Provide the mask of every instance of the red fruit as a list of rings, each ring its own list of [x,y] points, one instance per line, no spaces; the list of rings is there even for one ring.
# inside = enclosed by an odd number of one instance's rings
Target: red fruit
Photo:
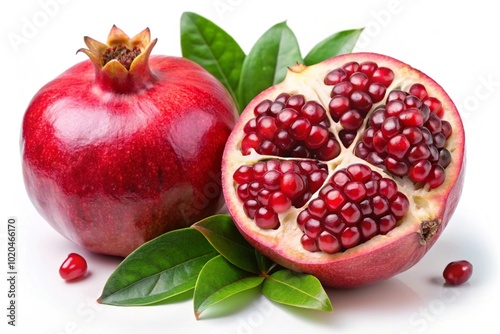
[[[150,56],[157,39],[150,41],[149,28],[131,38],[118,28],[113,26],[106,45],[85,36],[85,41],[89,49],[81,49],[90,59],[75,65],[47,84],[35,95],[26,111],[22,128],[21,146],[24,178],[28,194],[41,215],[60,233],[74,242],[94,252],[121,256],[125,256],[145,242],[167,231],[188,226],[202,218],[215,213],[220,206],[221,188],[220,168],[223,148],[236,119],[236,109],[229,94],[218,81],[200,66],[186,59],[159,55]],[[248,128],[259,128],[267,134],[272,130],[272,124],[252,124]],[[253,146],[252,141],[247,141],[247,146]]]
[[[222,166],[223,188],[228,208],[237,226],[246,239],[262,253],[277,263],[292,270],[313,274],[327,286],[352,287],[373,283],[393,276],[411,267],[422,258],[444,230],[459,200],[463,183],[465,163],[463,126],[455,106],[443,89],[424,74],[399,61],[386,56],[368,53],[354,53],[333,58],[312,66],[297,65],[289,69],[283,82],[264,91],[250,102],[240,117],[226,144]],[[286,105],[296,95],[303,105],[316,104],[316,108],[298,114],[291,123],[277,121],[277,132],[289,133],[295,140],[293,149],[280,149],[273,156],[245,152],[242,145],[248,132],[265,105],[268,109],[285,92],[288,99],[280,102],[284,106],[274,118],[290,119]],[[273,216],[265,196],[246,198],[245,185],[251,188],[256,181],[261,189],[266,187],[257,175],[264,161],[273,165],[286,165],[286,172],[276,176],[269,184],[273,191],[288,197],[293,204],[286,210],[288,201],[282,199]],[[308,147],[309,136],[317,137],[310,129],[293,123],[306,119],[312,124],[320,124],[334,143],[328,155],[319,154],[323,148]],[[364,96],[370,97],[370,88],[374,83],[384,88],[376,91],[384,96],[367,106]],[[266,208],[258,217],[254,217],[256,207]],[[444,135],[435,142],[434,138],[438,132]],[[291,167],[290,163],[298,165],[300,170]],[[251,169],[254,176],[247,179]],[[410,90],[419,96],[409,95]]]
[[[445,268],[443,272],[443,276],[447,284],[452,285],[459,285],[464,283],[469,280],[472,275],[473,267],[471,263],[465,260],[461,260],[459,261],[455,261],[448,264]]]
[[[62,264],[59,269],[59,274],[64,280],[69,281],[77,279],[82,277],[86,274],[87,270],[87,263],[85,259],[80,255],[76,253],[70,253],[66,259]]]

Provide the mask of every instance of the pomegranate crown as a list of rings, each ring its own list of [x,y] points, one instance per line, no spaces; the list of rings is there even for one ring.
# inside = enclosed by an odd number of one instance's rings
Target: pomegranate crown
[[[150,31],[148,27],[131,38],[115,25],[113,25],[105,44],[87,36],[84,37],[84,41],[88,49],[82,48],[77,51],[85,53],[90,59],[94,66],[96,71],[96,78],[104,88],[110,88],[116,91],[123,92],[145,87],[152,77],[148,62],[151,52],[158,39],[151,40]]]

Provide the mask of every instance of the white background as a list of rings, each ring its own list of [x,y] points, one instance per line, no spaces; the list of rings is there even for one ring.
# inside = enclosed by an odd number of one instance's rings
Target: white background
[[[378,0],[374,1],[281,1],[219,0],[170,2],[150,1],[43,0],[12,1],[3,1],[0,17],[1,58],[0,95],[1,138],[0,231],[0,333],[19,333],[162,333],[180,330],[185,333],[275,333],[279,331],[318,333],[499,333],[497,307],[500,290],[497,277],[500,248],[498,240],[499,175],[498,128],[500,121],[500,4],[495,1]],[[345,29],[366,27],[356,50],[385,53],[423,70],[442,85],[459,107],[466,129],[468,162],[464,192],[456,212],[441,239],[421,262],[403,274],[375,286],[350,291],[328,290],[335,311],[331,314],[291,309],[273,304],[257,294],[247,294],[232,300],[231,304],[196,322],[190,301],[150,307],[128,308],[102,306],[95,302],[108,276],[118,264],[118,260],[88,253],[59,236],[37,213],[26,196],[21,176],[18,140],[23,113],[31,98],[41,86],[72,65],[85,59],[85,54],[74,54],[83,44],[84,34],[104,41],[113,23],[132,36],[147,26],[159,40],[154,53],[181,56],[179,22],[183,11],[194,11],[212,20],[232,35],[247,53],[255,41],[272,25],[285,20],[295,33],[304,55],[315,44],[332,33]],[[18,293],[17,328],[7,327],[6,222],[10,215],[18,219]],[[89,262],[90,274],[86,279],[72,284],[65,283],[58,277],[58,269],[68,252],[81,252]],[[447,262],[464,258],[474,263],[474,275],[466,285],[451,289],[443,286],[441,274]],[[22,38],[22,44],[12,43],[12,38]],[[25,27],[35,23],[35,30]]]

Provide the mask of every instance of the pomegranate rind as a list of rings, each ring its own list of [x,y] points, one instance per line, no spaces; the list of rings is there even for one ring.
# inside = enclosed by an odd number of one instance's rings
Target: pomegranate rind
[[[400,61],[387,56],[373,53],[354,53],[335,57],[318,64],[309,67],[299,64],[288,69],[287,76],[283,82],[262,92],[250,102],[241,115],[227,142],[223,156],[222,175],[223,189],[228,209],[241,233],[256,249],[275,262],[289,269],[314,275],[326,286],[349,288],[371,284],[391,277],[408,269],[418,262],[434,244],[447,225],[460,199],[465,173],[465,136],[462,122],[458,110],[449,96],[435,81],[420,71]],[[330,95],[331,86],[324,85],[323,80],[326,73],[351,61],[362,62],[369,60],[375,62],[380,66],[390,67],[395,72],[395,79],[387,91],[397,88],[407,91],[413,83],[420,83],[425,86],[429,95],[438,97],[442,103],[444,112],[442,118],[452,125],[453,132],[446,145],[452,156],[452,161],[446,169],[446,179],[438,188],[430,190],[426,187],[417,188],[409,179],[391,176],[384,171],[354,156],[352,144],[348,149],[343,147],[340,156],[327,162],[329,173],[354,163],[363,163],[382,174],[395,179],[401,191],[406,194],[410,202],[410,210],[397,227],[386,235],[378,235],[366,242],[340,253],[332,254],[305,251],[300,243],[301,232],[296,223],[296,217],[307,205],[301,208],[294,208],[280,215],[281,225],[277,230],[263,230],[256,226],[254,221],[246,216],[242,209],[242,204],[236,195],[235,186],[232,176],[236,169],[244,164],[251,164],[270,157],[260,155],[254,152],[245,156],[240,152],[240,144],[244,134],[243,127],[254,116],[253,111],[256,105],[264,99],[274,100],[280,93],[303,94],[307,100],[316,100],[327,108]],[[338,125],[332,122],[333,131],[338,133]],[[374,104],[372,111],[379,104]],[[359,139],[360,131],[355,142]]]

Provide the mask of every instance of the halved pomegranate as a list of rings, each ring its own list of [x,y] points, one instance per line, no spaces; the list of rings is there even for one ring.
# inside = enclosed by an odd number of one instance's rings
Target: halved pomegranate
[[[241,232],[252,245],[275,262],[290,269],[315,275],[327,286],[342,287],[355,287],[386,279],[409,268],[422,258],[443,231],[458,204],[463,183],[465,167],[465,142],[463,126],[458,111],[446,92],[428,76],[404,63],[384,55],[369,53],[356,53],[335,57],[313,66],[295,65],[289,69],[285,81],[262,92],[244,110],[226,145],[223,160],[223,188],[228,208]]]

